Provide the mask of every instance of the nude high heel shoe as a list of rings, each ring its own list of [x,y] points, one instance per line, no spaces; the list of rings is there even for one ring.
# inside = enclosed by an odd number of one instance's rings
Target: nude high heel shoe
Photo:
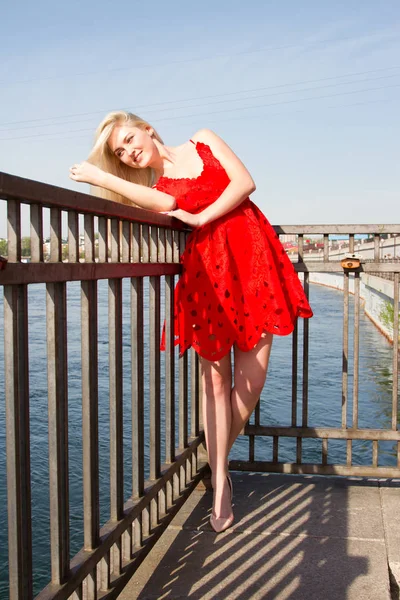
[[[222,532],[229,528],[233,524],[234,518],[233,512],[230,517],[226,518],[219,518],[215,517],[213,513],[210,518],[210,522],[211,526],[216,533]],[[233,495],[233,487],[231,478],[228,473],[227,478],[230,491],[231,502],[232,501]]]

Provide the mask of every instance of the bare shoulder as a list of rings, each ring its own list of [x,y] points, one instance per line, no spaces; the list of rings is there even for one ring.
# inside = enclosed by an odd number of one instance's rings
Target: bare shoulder
[[[239,178],[251,181],[251,187],[255,190],[255,185],[248,170],[239,158],[224,140],[214,132],[212,130],[203,128],[199,130],[193,135],[192,140],[195,142],[202,142],[209,145],[213,154],[219,161],[225,169],[231,180]]]
[[[239,160],[226,142],[212,130],[204,128],[197,131],[191,139],[195,142],[201,142],[207,144],[211,149],[214,155],[219,159],[226,157],[233,159],[234,157]]]
[[[216,134],[216,133],[209,129],[204,128],[197,131],[191,138],[193,141],[197,141],[209,144],[219,144],[227,146],[227,144],[223,141],[221,137]]]

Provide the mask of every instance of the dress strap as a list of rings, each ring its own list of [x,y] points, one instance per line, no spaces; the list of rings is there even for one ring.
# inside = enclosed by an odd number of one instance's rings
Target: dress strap
[[[190,142],[191,142],[195,145],[197,144],[191,139],[190,138]]]

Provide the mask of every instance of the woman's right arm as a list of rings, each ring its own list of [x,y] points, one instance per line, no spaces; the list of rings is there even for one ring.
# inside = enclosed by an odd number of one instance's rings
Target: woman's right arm
[[[100,187],[121,195],[132,201],[136,205],[142,208],[159,212],[173,210],[176,205],[176,201],[173,196],[149,187],[127,181],[116,176],[105,172],[88,162],[84,162],[73,166],[70,170],[70,178],[76,181],[88,183],[95,186]]]

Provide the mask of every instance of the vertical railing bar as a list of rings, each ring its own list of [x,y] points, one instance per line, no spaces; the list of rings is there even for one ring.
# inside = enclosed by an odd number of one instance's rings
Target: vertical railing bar
[[[113,545],[111,548],[111,555],[112,573],[114,577],[118,577],[121,575],[122,571],[123,554],[122,547],[122,540],[120,536],[117,541]]]
[[[99,237],[98,240],[98,255],[100,263],[104,263],[108,261],[108,222],[107,218],[103,217],[99,217],[98,222]]]
[[[254,440],[255,436],[252,434],[251,433],[248,437],[249,445],[249,462],[254,462],[255,458],[255,445]]]
[[[43,213],[43,209],[42,205],[38,204],[32,204],[30,207],[30,228],[31,250],[31,262],[37,263],[38,262],[43,262],[43,219],[42,215]]]
[[[161,388],[160,383],[160,276],[150,276],[150,300],[149,305],[150,319],[150,378],[149,382],[150,388],[150,479],[155,479],[159,477],[160,473],[161,454],[160,437],[160,392]],[[158,228],[152,225],[150,235],[150,262],[157,262],[158,256]],[[154,503],[152,503],[151,514],[151,527],[155,526],[157,517]]]
[[[176,471],[173,475],[172,490],[172,498],[174,502],[178,497],[179,499],[180,491],[180,480],[179,475]]]
[[[123,533],[122,540],[122,551],[123,561],[126,562],[130,561],[132,557],[132,532],[131,528],[129,528]]]
[[[297,396],[298,374],[298,322],[296,321],[293,332],[292,337],[292,388],[291,411],[291,423],[292,427],[297,427]],[[296,460],[297,464],[301,464],[302,458],[302,444],[300,438],[296,438]]]
[[[255,435],[251,435],[250,437],[249,435],[249,442],[251,442],[249,445],[249,455],[251,456],[250,461],[253,462],[255,461],[255,441],[256,437]],[[254,412],[254,422],[256,426],[260,426],[260,399],[258,399]]]
[[[77,212],[73,211],[69,211],[68,216],[68,261],[71,263],[79,262],[79,216]]]
[[[392,369],[393,373],[392,380],[392,430],[396,430],[398,422],[398,384],[399,366],[398,362],[399,346],[399,273],[394,273],[394,291],[393,302],[394,310],[393,333],[393,365]]]
[[[169,275],[165,277],[165,346],[166,350],[165,363],[165,383],[166,389],[165,412],[165,429],[166,433],[165,440],[165,445],[166,463],[172,463],[175,457],[175,362],[174,339],[174,293],[175,279],[174,275]],[[173,262],[173,238],[172,231],[168,229],[166,239],[166,262]],[[170,489],[167,486],[167,497]]]
[[[176,230],[172,230],[172,250],[173,262],[175,263],[179,263],[180,261],[179,246],[180,232]]]
[[[145,540],[150,534],[150,508],[149,504],[143,509],[142,514],[142,520],[141,524],[143,540]]]
[[[84,255],[86,263],[90,262],[94,262],[95,255],[94,232],[94,216],[90,214],[84,214]]]
[[[143,313],[144,309],[143,300],[143,277],[131,278],[131,349],[132,371],[132,495],[136,498],[142,495],[144,490],[144,351],[144,324]],[[134,227],[134,248],[139,234],[138,229]]]
[[[299,437],[297,437],[296,440],[296,464],[302,464],[302,439]]]
[[[150,280],[150,379],[150,479],[155,479],[159,477],[160,471],[160,369],[160,277],[151,275]]]
[[[124,264],[130,262],[130,223],[127,221],[122,221],[122,238],[121,247],[122,245],[121,259]]]
[[[192,479],[197,473],[197,449],[198,451],[197,447],[191,456],[192,466]]]
[[[187,447],[188,439],[188,354],[186,351],[183,356],[179,360],[179,429],[178,433],[179,445],[180,449]],[[179,256],[183,255],[186,243],[186,235],[185,231],[180,231],[178,240]]]
[[[186,470],[186,481],[188,485],[191,481],[192,479],[192,474],[191,457],[188,457],[185,462]]]
[[[373,467],[377,467],[378,465],[378,442],[377,440],[373,440],[372,442],[373,450],[372,459],[372,463]]]
[[[116,521],[122,518],[123,511],[123,397],[122,382],[123,378],[122,365],[123,348],[122,343],[122,283],[120,279],[110,279],[108,283],[109,297],[109,378],[110,410],[110,513],[111,520]],[[116,219],[112,219],[111,226],[111,260],[116,263],[119,259],[119,224]],[[113,563],[113,572],[119,572],[121,565]]]
[[[304,262],[304,234],[299,234],[298,237],[298,262]]]
[[[140,228],[140,224],[136,222],[132,224],[132,244],[131,242],[132,250],[132,262],[135,263],[139,263],[140,261],[140,236],[141,232]]]
[[[308,422],[308,370],[309,348],[309,319],[303,319],[303,370],[302,393],[302,426],[307,428]],[[309,272],[304,272],[304,290],[307,300],[309,299]]]
[[[157,499],[158,497],[158,509],[160,517],[164,517],[167,511],[166,495],[166,491],[165,487],[166,486],[162,487],[158,494]]]
[[[294,428],[297,424],[297,396],[298,374],[298,322],[296,321],[294,329],[292,336],[292,395],[291,418],[291,424]]]
[[[276,463],[278,462],[278,458],[279,442],[279,436],[275,435],[273,437],[273,462]]]
[[[191,418],[190,422],[191,426],[191,437],[196,437],[199,433],[199,380],[198,382],[199,375],[198,362],[199,360],[198,355],[195,350],[191,347],[191,375],[190,379],[191,383]]]
[[[16,200],[8,200],[7,205],[7,238],[8,242],[7,246],[8,250],[8,262],[13,263],[20,262],[21,258],[21,213],[20,202]]]
[[[297,374],[298,352],[298,326],[296,322],[295,330],[293,334],[292,376],[292,421],[297,422]],[[303,323],[303,371],[302,394],[302,424],[307,423],[307,391],[308,381],[304,379],[305,369],[308,369],[308,355],[304,354],[306,347],[308,352],[308,323]],[[304,262],[304,234],[298,234],[298,262]],[[302,450],[302,440],[297,437],[296,446],[296,460],[301,462]],[[274,437],[273,458],[274,462],[278,462],[278,438]],[[304,273],[304,289],[308,295],[308,273]],[[307,367],[305,366],[307,362]]]
[[[324,239],[323,254],[324,262],[328,262],[329,260],[329,234],[324,234],[323,239]]]
[[[99,591],[108,591],[110,588],[110,550],[102,558],[99,563],[100,579]]]
[[[360,276],[357,271],[354,275],[354,329],[353,352],[353,419],[352,428],[358,428],[358,394],[359,372],[359,324],[360,302]]]
[[[150,242],[149,237],[150,233],[149,229],[149,225],[145,224],[141,224],[141,262],[145,263],[150,262]]]
[[[152,498],[150,502],[150,531],[155,531],[153,530],[157,527],[159,520],[159,518],[158,503],[156,498]]]
[[[81,281],[81,299],[82,389],[82,434],[83,456],[83,485],[84,507],[84,550],[92,550],[97,546],[99,539],[100,516],[99,511],[99,467],[98,444],[98,310],[97,281]],[[94,262],[94,223],[92,215],[85,215],[84,219],[85,239],[85,262]]]
[[[380,260],[380,235],[378,234],[374,234],[374,260],[375,262],[379,262]]]
[[[4,360],[6,419],[6,447],[7,481],[9,585],[11,600],[30,600],[33,594],[32,585],[32,552],[30,450],[29,403],[28,309],[27,285],[10,286],[6,285],[4,289]]]
[[[354,234],[349,234],[349,251],[350,253],[354,253]]]
[[[123,347],[122,342],[122,283],[120,279],[109,279],[109,373],[110,407],[110,517],[112,521],[121,520],[123,513],[123,394],[122,383],[123,379],[122,360]],[[116,575],[121,574],[122,564],[122,557],[120,540],[113,545],[111,553],[112,572]],[[111,255],[114,256],[113,249],[114,243],[118,238],[118,231],[112,227]]]
[[[166,232],[165,228],[157,228],[157,261],[161,263],[165,263],[166,261]]]
[[[120,228],[118,219],[111,219],[110,225],[110,229],[111,241],[110,246],[111,262],[115,263],[120,261]]]
[[[140,548],[143,544],[144,535],[143,537],[142,516],[142,514],[140,514],[137,519],[135,519],[132,525],[133,527],[133,535],[134,547],[136,548]]]
[[[97,600],[97,568],[95,567],[86,577],[83,582],[83,600]]]
[[[61,584],[65,581],[69,573],[69,534],[68,469],[68,397],[67,374],[66,283],[47,283],[46,288],[47,336],[48,407],[49,427],[49,467],[50,489],[50,526],[52,583]],[[58,241],[54,239],[54,248],[59,248]],[[55,222],[53,222],[53,236],[55,236]],[[54,250],[53,257],[55,260],[57,255]]]
[[[184,465],[181,465],[179,468],[179,484],[180,493],[181,495],[184,490],[186,485],[186,470]]]
[[[180,449],[187,447],[188,423],[188,356],[186,351],[183,356],[179,360],[179,432],[178,436]]]
[[[62,238],[61,215],[61,209],[52,207],[50,210],[50,262],[60,262],[62,255]]]
[[[350,439],[346,440],[346,465],[349,467],[353,466],[352,465],[352,441],[353,440]]]
[[[204,429],[203,416],[203,393],[201,373],[201,366],[199,358],[198,358],[197,362],[198,370],[198,374],[199,402],[199,406],[198,410],[199,414],[199,431],[203,431]]]
[[[348,393],[348,362],[349,340],[349,273],[344,271],[344,282],[343,299],[344,303],[343,322],[343,343],[342,366],[342,428],[346,428],[347,426]]]

